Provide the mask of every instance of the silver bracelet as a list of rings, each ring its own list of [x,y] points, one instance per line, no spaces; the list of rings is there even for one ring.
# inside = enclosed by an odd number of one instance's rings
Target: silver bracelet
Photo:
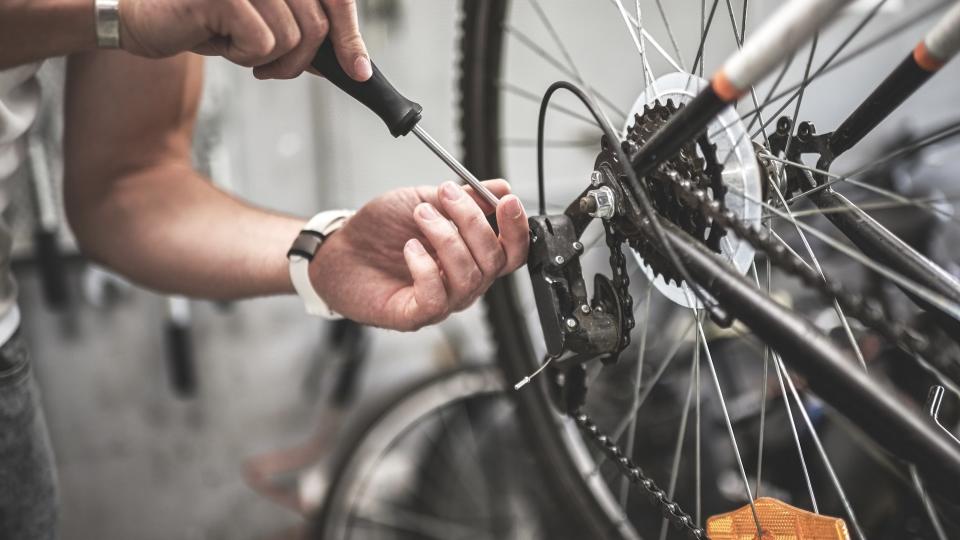
[[[97,42],[98,47],[103,48],[119,48],[120,44],[120,29],[119,6],[119,0],[95,0],[95,10]]]

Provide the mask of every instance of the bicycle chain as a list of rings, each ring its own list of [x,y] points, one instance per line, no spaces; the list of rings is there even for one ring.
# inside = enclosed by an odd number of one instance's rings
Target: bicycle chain
[[[621,338],[619,350],[625,349],[631,342],[630,334],[635,325],[635,320],[633,316],[633,299],[629,292],[630,281],[627,270],[626,259],[622,251],[622,246],[627,239],[614,229],[609,221],[604,220],[606,241],[610,251],[610,264],[613,275],[613,282],[617,295],[620,300],[621,320]]]
[[[825,277],[791,253],[767,231],[760,227],[746,223],[719,201],[715,200],[703,189],[694,189],[693,182],[674,175],[666,175],[676,182],[687,202],[716,224],[733,231],[736,235],[767,256],[774,265],[794,276],[829,300],[836,300],[843,309],[908,352],[920,354],[928,350],[930,342],[904,325],[888,320],[881,307],[857,294],[848,291],[838,282]],[[698,540],[707,538],[705,530],[697,526],[693,519],[650,478],[622,451],[613,439],[602,433],[599,427],[580,409],[570,415],[582,433],[612,461],[629,481],[640,486],[645,490],[648,499],[674,527],[683,530],[688,538]],[[635,323],[632,313],[633,299],[629,292],[629,279],[622,247],[627,239],[614,228],[610,221],[604,220],[607,244],[610,249],[610,263],[623,315],[623,335],[621,345],[625,348],[630,342],[630,331]],[[649,217],[644,217],[640,225],[649,226]]]
[[[858,294],[848,291],[838,282],[822,275],[798,257],[789,252],[785,246],[766,230],[761,227],[744,222],[731,211],[712,199],[707,192],[701,189],[694,189],[689,179],[673,178],[687,197],[687,202],[693,205],[715,222],[733,231],[757,250],[763,252],[773,264],[800,280],[807,286],[816,290],[828,301],[836,300],[845,311],[908,352],[915,354],[923,354],[929,350],[929,341],[905,325],[889,320],[880,306]]]
[[[656,506],[664,517],[677,528],[683,531],[687,537],[693,540],[702,540],[708,538],[705,530],[697,526],[693,518],[680,507],[675,501],[671,501],[667,494],[628,457],[611,438],[601,432],[598,427],[589,416],[581,411],[577,411],[572,417],[580,431],[594,442],[606,455],[611,462],[615,463],[623,474],[632,483],[642,487],[649,501]]]

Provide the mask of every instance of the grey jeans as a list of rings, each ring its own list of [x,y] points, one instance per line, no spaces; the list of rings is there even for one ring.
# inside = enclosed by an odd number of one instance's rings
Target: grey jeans
[[[0,348],[0,539],[21,540],[45,540],[56,538],[57,512],[57,499],[56,478],[51,448],[36,383],[33,378],[26,346],[19,330]]]

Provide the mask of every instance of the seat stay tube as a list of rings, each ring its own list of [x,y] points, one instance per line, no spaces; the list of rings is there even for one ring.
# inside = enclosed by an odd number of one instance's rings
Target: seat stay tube
[[[713,76],[709,84],[659,130],[650,139],[633,158],[632,163],[638,177],[644,177],[665,161],[677,154],[682,146],[704,130],[720,111],[733,104],[753,86],[769,74],[798,48],[810,39],[824,26],[834,19],[834,15],[853,0],[792,0],[781,8],[769,19],[746,41],[741,49],[731,56]]]
[[[829,134],[818,163],[818,169],[827,170],[835,159],[858,143],[875,128],[960,51],[960,2],[956,2],[904,59],[833,133]],[[865,254],[911,279],[927,286],[954,302],[960,303],[960,282],[902,240],[841,195],[828,188],[810,196],[817,206],[823,209],[845,208],[850,211],[825,213],[826,217]],[[960,321],[906,290],[906,294],[920,307],[932,315],[937,324],[956,340],[960,340]]]
[[[848,357],[810,323],[764,294],[704,247],[670,223],[664,222],[664,230],[693,277],[735,317],[742,322],[764,342],[770,344],[797,373],[804,376],[815,393],[885,448],[904,461],[916,464],[926,481],[942,495],[953,500],[957,499],[956,486],[960,485],[960,445],[936,426],[916,408],[905,406],[897,397],[897,393],[863,372],[852,358]]]

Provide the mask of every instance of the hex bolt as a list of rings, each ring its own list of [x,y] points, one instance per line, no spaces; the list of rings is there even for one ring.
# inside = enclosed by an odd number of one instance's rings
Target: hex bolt
[[[554,260],[557,265],[561,265],[564,264],[565,260],[566,259],[562,256],[559,255],[555,257]]]
[[[567,318],[565,322],[567,327],[571,329],[576,328],[578,323],[577,323],[576,319],[572,318]]]
[[[586,304],[582,304],[580,307],[581,312],[585,314],[589,314],[591,311],[590,307]]]
[[[592,197],[588,196],[583,196],[579,201],[579,208],[582,213],[592,214],[596,212],[598,207],[596,199]]]
[[[583,251],[584,247],[582,243],[578,241],[577,241],[572,244],[573,249],[578,252],[578,253]]]
[[[608,219],[614,216],[616,212],[615,194],[611,188],[607,186],[603,186],[589,191],[579,200],[580,211],[586,213],[595,218]]]

